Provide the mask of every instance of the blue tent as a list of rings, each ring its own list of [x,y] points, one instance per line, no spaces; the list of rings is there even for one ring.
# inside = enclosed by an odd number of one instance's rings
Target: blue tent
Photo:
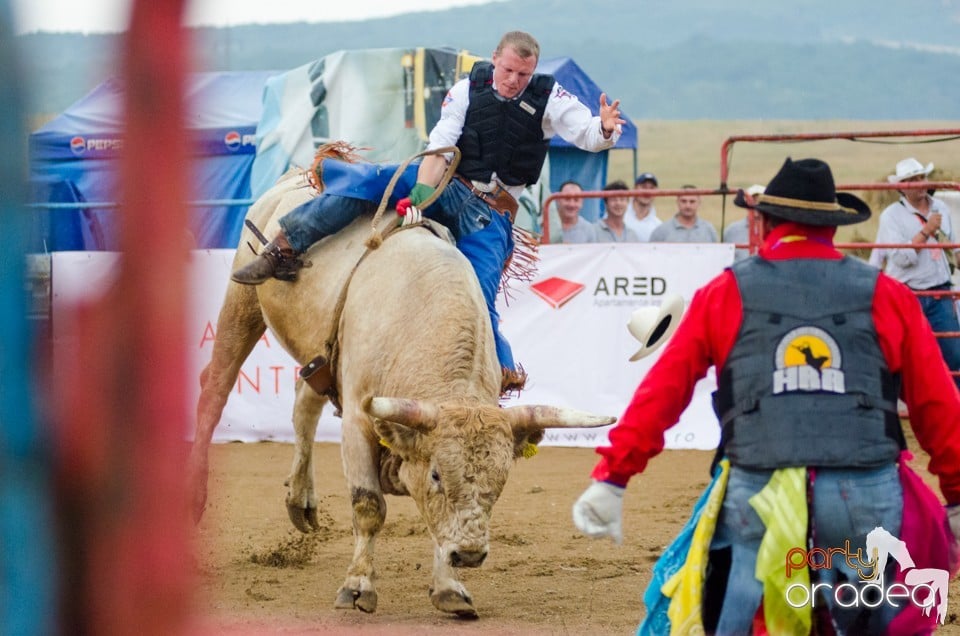
[[[439,112],[439,101],[455,79],[467,71],[477,57],[451,49],[385,49],[335,53],[291,71],[215,72],[190,74],[187,85],[188,127],[192,132],[195,181],[191,199],[195,204],[191,231],[197,248],[229,248],[237,245],[247,204],[223,205],[227,201],[246,201],[261,194],[289,165],[309,166],[316,144],[334,137],[377,149],[382,156],[370,153],[370,160],[400,162],[421,149]],[[59,207],[36,207],[30,252],[117,249],[118,156],[121,148],[123,88],[118,78],[107,80],[29,137],[31,200],[37,206],[53,204]],[[550,146],[550,190],[555,191],[564,180],[575,179],[587,190],[600,190],[605,183],[609,153],[586,153],[555,136]],[[596,114],[601,90],[571,58],[542,59],[537,72],[552,73],[566,90],[574,94]],[[637,133],[628,125],[616,148],[633,150],[636,164]],[[601,208],[598,199],[584,202],[584,216],[595,220]],[[368,100],[343,100],[341,93],[358,94],[372,95]],[[156,131],[156,152],[163,152],[164,131]],[[410,95],[430,95],[421,99],[409,99]]]
[[[101,84],[62,113],[29,136],[31,200],[34,204],[61,204],[90,203],[89,207],[37,207],[30,251],[116,250],[118,237],[117,212],[118,155],[123,143],[123,85],[116,77]],[[260,118],[263,87],[274,71],[197,73],[187,77],[187,126],[193,136],[193,173],[195,177],[191,199],[194,203],[215,202],[221,205],[194,205],[191,231],[197,248],[236,247],[247,205],[222,205],[227,200],[250,200],[249,172],[256,152],[256,127]],[[164,130],[156,130],[155,151],[164,152]]]
[[[556,135],[551,141],[549,153],[550,169],[550,190],[556,193],[563,182],[570,180],[578,182],[584,190],[600,190],[605,186],[608,162],[608,152],[592,153],[582,151]],[[595,115],[599,115],[599,101],[602,90],[569,56],[541,60],[536,69],[538,73],[551,74],[565,90],[577,96]],[[635,165],[638,136],[634,125],[626,125],[614,149],[633,149]],[[585,199],[581,215],[595,222],[600,217],[600,199]],[[607,94],[608,101],[612,102],[617,96]],[[623,118],[629,121],[629,117],[624,113]]]

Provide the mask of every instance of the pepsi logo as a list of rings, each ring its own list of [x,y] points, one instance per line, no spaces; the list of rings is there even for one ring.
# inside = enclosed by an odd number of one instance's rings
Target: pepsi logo
[[[236,131],[231,131],[226,134],[224,138],[224,142],[226,146],[229,150],[234,151],[240,147],[242,140],[240,133]]]
[[[70,141],[70,148],[73,154],[78,155],[82,155],[86,150],[86,144],[85,139],[81,136],[74,136]]]

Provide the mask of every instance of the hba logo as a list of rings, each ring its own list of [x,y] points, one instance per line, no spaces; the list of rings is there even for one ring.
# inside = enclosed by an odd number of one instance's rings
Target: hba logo
[[[811,326],[803,326],[790,331],[779,341],[775,354],[776,369],[773,374],[773,393],[777,394],[804,391],[822,391],[838,393],[845,393],[845,377],[842,369],[842,356],[836,341],[822,329]]]

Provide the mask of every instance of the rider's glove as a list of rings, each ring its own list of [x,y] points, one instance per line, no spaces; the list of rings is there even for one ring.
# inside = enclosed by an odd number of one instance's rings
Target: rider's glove
[[[425,201],[435,192],[436,188],[426,184],[417,182],[411,190],[409,197],[410,202],[413,206],[420,207],[423,202]]]
[[[422,222],[423,217],[419,208],[413,205],[410,205],[407,210],[406,214],[402,216],[401,222],[401,226],[405,226]]]
[[[412,206],[411,201],[409,197],[404,197],[398,201],[395,208],[398,215],[402,217],[406,216]]]
[[[435,192],[435,188],[426,184],[420,183],[416,183],[410,192],[410,196],[402,198],[397,202],[396,207],[397,214],[402,217],[401,225],[407,225],[415,223],[419,223],[422,219],[422,215],[419,209],[420,204],[427,199]]]

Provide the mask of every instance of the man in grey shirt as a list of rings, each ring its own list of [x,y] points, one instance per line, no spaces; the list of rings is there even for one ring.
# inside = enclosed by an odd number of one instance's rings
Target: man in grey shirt
[[[749,233],[748,220],[744,218],[731,224],[725,228],[723,235],[723,243],[745,244],[749,244]],[[735,248],[734,261],[741,260],[749,255],[749,249],[743,248]]]
[[[746,217],[728,225],[724,230],[722,241],[725,243],[732,243],[742,245],[749,244],[750,240],[749,231],[749,219]],[[764,192],[764,186],[760,185],[754,185],[743,192],[745,198],[750,207],[754,206],[756,197]],[[750,255],[749,248],[739,248],[735,248],[734,261],[742,260]],[[756,222],[759,223],[759,217]]]
[[[557,208],[561,226],[561,243],[592,243],[597,241],[597,230],[594,224],[580,216],[580,211],[583,206],[583,198],[557,199]],[[582,188],[576,181],[567,181],[561,185],[559,192],[563,194],[572,194],[582,192]]]
[[[635,232],[625,224],[625,217],[629,203],[629,197],[623,196],[606,196],[604,201],[606,216],[598,221],[596,225],[597,231],[597,242],[638,242],[639,238]],[[617,191],[626,191],[628,188],[622,180],[617,180],[607,184],[603,189],[613,194]]]
[[[652,232],[650,238],[650,242],[697,243],[718,243],[718,234],[713,225],[697,216],[701,201],[701,197],[697,194],[688,194],[684,193],[677,197],[678,212],[670,219],[665,221]],[[696,190],[694,185],[683,185],[681,189]]]

